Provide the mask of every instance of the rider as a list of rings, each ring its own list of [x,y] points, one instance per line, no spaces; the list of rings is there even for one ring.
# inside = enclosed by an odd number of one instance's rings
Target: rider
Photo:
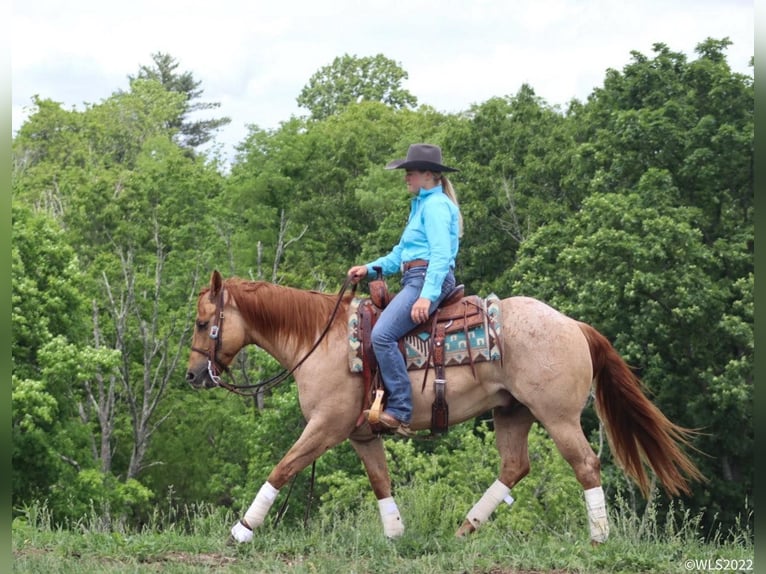
[[[374,267],[381,267],[385,276],[401,271],[401,289],[383,310],[372,331],[372,345],[379,366],[383,384],[388,393],[385,410],[379,416],[381,425],[408,436],[412,412],[411,386],[404,357],[398,346],[399,339],[428,318],[455,286],[454,268],[462,229],[462,220],[456,195],[451,183],[444,173],[459,171],[442,164],[442,151],[437,145],[419,143],[410,145],[406,158],[392,161],[385,169],[404,169],[408,191],[413,194],[408,222],[397,245],[387,254],[367,264],[349,268],[348,275],[354,283],[374,274]]]

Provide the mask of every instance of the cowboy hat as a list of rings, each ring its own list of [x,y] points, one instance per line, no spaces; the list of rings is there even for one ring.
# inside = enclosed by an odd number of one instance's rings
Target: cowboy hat
[[[406,158],[393,161],[386,165],[385,169],[406,169],[422,171],[443,172],[454,172],[459,170],[443,165],[442,164],[442,153],[440,147],[432,144],[419,143],[410,145]]]

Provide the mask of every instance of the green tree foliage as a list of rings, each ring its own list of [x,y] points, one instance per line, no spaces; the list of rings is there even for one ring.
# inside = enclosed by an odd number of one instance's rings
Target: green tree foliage
[[[546,105],[529,85],[523,85],[515,97],[493,98],[472,108],[463,122],[455,122],[444,137],[461,168],[459,193],[462,204],[466,231],[461,246],[462,277],[473,291],[486,293],[500,288],[492,282],[498,270],[513,265],[519,247],[533,231],[544,224],[559,220],[578,208],[583,196],[583,190],[564,180],[570,172],[568,162],[575,144],[565,119],[557,110]]]
[[[375,230],[378,220],[389,214],[362,209],[359,204],[360,186],[371,171],[383,172],[382,166],[390,159],[392,142],[396,140],[402,122],[394,111],[379,103],[352,104],[342,112],[322,122],[308,123],[294,120],[272,135],[254,129],[240,149],[240,160],[232,169],[228,199],[238,209],[232,220],[238,223],[234,244],[243,246],[248,258],[246,269],[252,269],[254,261],[281,263],[282,278],[275,273],[263,273],[264,277],[279,281],[288,276],[292,285],[315,288],[325,286],[334,289],[365,243],[364,236]],[[401,182],[389,174],[386,185],[395,187],[406,202]],[[265,253],[263,257],[255,253],[255,245],[262,245]],[[399,223],[406,214],[405,206],[396,216]],[[370,193],[387,193],[380,189],[372,189]],[[395,238],[385,249],[392,248]],[[299,237],[300,243],[291,243]]]
[[[168,122],[167,128],[177,131],[178,140],[183,147],[195,149],[209,142],[214,136],[216,131],[232,122],[229,117],[200,119],[192,119],[197,113],[220,108],[220,102],[202,102],[198,101],[204,90],[200,89],[201,81],[195,79],[192,73],[188,71],[181,73],[177,72],[180,63],[169,54],[158,52],[152,55],[153,65],[141,65],[137,76],[128,76],[131,84],[138,80],[153,80],[159,82],[169,91],[183,95],[185,103],[182,112]]]
[[[402,69],[400,65],[381,54],[370,57],[359,57],[346,54],[336,58],[330,65],[323,67],[311,77],[297,98],[298,105],[309,110],[313,119],[323,120],[337,113],[350,104],[365,101],[380,102],[395,109],[411,108],[417,105],[417,98],[401,87],[402,81],[408,78],[407,72]]]
[[[585,116],[579,124],[587,129],[577,137],[589,139],[588,150],[593,159],[593,187],[603,191],[634,187],[646,170],[652,167],[667,170],[681,194],[678,200],[702,209],[699,225],[709,243],[724,235],[729,235],[752,221],[753,191],[753,124],[754,100],[752,79],[731,72],[722,51],[730,42],[708,39],[696,47],[701,58],[689,63],[683,54],[671,52],[663,43],[654,45],[656,56],[652,60],[634,51],[634,61],[621,72],[609,70],[603,88],[596,89],[580,112]]]
[[[76,340],[80,339],[84,323],[78,320],[84,307],[78,288],[78,279],[74,252],[64,241],[61,233],[47,216],[36,216],[27,209],[14,203],[13,208],[12,285],[12,354],[13,360],[12,393],[13,410],[12,421],[13,452],[12,457],[12,487],[15,504],[43,496],[57,479],[63,463],[56,453],[52,431],[56,429],[62,413],[73,408],[67,409],[65,389],[52,388],[41,376],[44,367],[40,356],[45,346],[56,338],[69,335]]]
[[[14,374],[21,377],[33,377],[38,375],[40,370],[37,354],[42,347],[56,336],[67,336],[74,340],[81,340],[86,333],[87,325],[85,318],[87,307],[80,290],[81,280],[75,250],[67,244],[64,234],[46,214],[36,214],[19,202],[13,202],[12,209],[13,232],[12,259],[12,320],[13,326],[12,351]]]
[[[164,126],[182,110],[182,96],[168,93],[160,84],[149,80],[133,83],[133,89],[130,93],[119,92],[100,104],[90,106],[83,112],[64,112],[59,105],[49,100],[36,100],[37,110],[21,128],[13,143],[14,159],[14,196],[28,204],[45,210],[58,219],[69,235],[70,243],[76,246],[81,260],[88,264],[95,256],[89,248],[99,251],[118,236],[130,221],[130,201],[121,201],[138,157],[145,145],[150,149],[157,137],[169,139],[174,132],[166,132]]]
[[[518,263],[508,273],[514,293],[533,294],[599,328],[610,337],[629,363],[636,367],[656,403],[677,423],[703,431],[695,446],[705,453],[717,453],[714,459],[698,457],[697,462],[708,477],[726,475],[730,478],[700,492],[701,505],[720,517],[742,508],[738,503],[752,488],[751,478],[745,475],[753,456],[753,433],[751,419],[753,382],[752,369],[751,275],[734,282],[718,279],[719,262],[714,252],[706,246],[697,227],[698,211],[653,200],[663,188],[660,182],[645,176],[636,194],[595,194],[587,199],[582,211],[562,225],[542,227],[523,247]],[[740,430],[735,439],[722,430],[733,423]]]
[[[247,470],[252,454],[248,448],[250,434],[260,434],[261,426],[253,402],[220,392],[206,392],[194,393],[178,384],[168,390],[166,399],[160,407],[160,414],[172,427],[172,433],[161,428],[151,443],[147,458],[153,462],[142,474],[142,482],[151,488],[152,492],[181,506],[191,501],[205,501],[226,506],[234,504],[233,494],[235,490],[251,483],[248,478]]]
[[[14,289],[12,294],[13,352],[12,398],[13,404],[12,431],[13,435],[12,476],[14,504],[18,505],[55,495],[83,465],[97,466],[93,430],[81,416],[84,386],[94,382],[98,373],[114,369],[117,363],[115,351],[95,349],[87,344],[87,305],[82,290],[84,277],[78,268],[75,252],[65,241],[65,235],[45,213],[35,213],[14,202],[13,209],[13,231],[14,235],[12,272]],[[57,516],[62,508],[56,506]]]
[[[14,199],[53,216],[60,226],[62,241],[77,248],[79,283],[69,289],[78,293],[80,307],[60,308],[46,322],[61,321],[81,326],[75,347],[63,347],[89,368],[80,367],[79,394],[68,403],[77,405],[69,411],[69,423],[83,425],[91,435],[68,431],[62,434],[70,441],[70,451],[59,455],[77,472],[96,467],[105,477],[122,475],[123,480],[136,478],[150,462],[145,459],[150,440],[162,422],[156,411],[185,354],[193,300],[202,268],[206,276],[210,267],[208,258],[220,252],[208,206],[220,192],[221,176],[215,165],[189,155],[172,140],[176,132],[167,126],[183,107],[183,95],[169,92],[155,80],[134,80],[130,92],[118,92],[100,104],[89,106],[82,112],[63,113],[53,102],[39,101],[39,109],[22,128],[14,142]],[[69,291],[56,289],[52,282],[67,278],[67,273],[50,271],[40,264],[36,268],[21,260],[19,285],[46,282],[44,295],[50,300],[39,309],[53,308]],[[30,386],[19,376],[17,388],[19,397],[37,397],[24,390],[47,390],[56,377],[50,372]],[[57,504],[66,506],[79,496],[70,486],[78,483],[70,477]],[[32,344],[19,345],[19,358],[34,348]],[[85,342],[94,350],[94,358],[82,355]],[[44,402],[32,404],[42,416]],[[106,360],[115,352],[119,360]],[[58,259],[69,253],[63,248]]]

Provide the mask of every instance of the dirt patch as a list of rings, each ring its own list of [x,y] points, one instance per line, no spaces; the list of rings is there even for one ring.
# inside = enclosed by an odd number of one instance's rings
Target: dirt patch
[[[150,561],[155,562],[161,561],[178,563],[183,564],[191,564],[208,567],[218,567],[231,565],[237,562],[236,558],[213,553],[199,553],[177,552],[171,552]]]

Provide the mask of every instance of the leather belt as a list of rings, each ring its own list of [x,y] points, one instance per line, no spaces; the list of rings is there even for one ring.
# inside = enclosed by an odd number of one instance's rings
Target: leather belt
[[[427,267],[429,263],[428,260],[421,259],[412,260],[407,262],[402,263],[402,272],[406,272],[412,268],[417,267]]]

